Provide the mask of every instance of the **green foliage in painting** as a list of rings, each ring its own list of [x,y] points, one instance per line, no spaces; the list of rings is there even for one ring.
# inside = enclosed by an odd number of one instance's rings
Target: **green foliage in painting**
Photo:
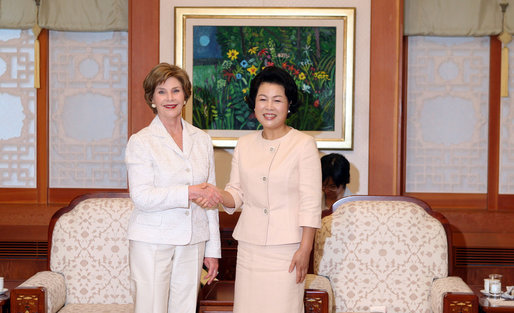
[[[336,31],[335,27],[260,27],[238,26],[217,26],[212,28],[208,37],[193,38],[194,42],[201,41],[214,47],[210,50],[205,50],[202,55],[194,55],[193,76],[193,125],[204,129],[243,130],[256,130],[261,126],[244,101],[252,78],[264,67],[273,65],[282,67],[290,73],[298,86],[300,99],[303,104],[297,112],[288,118],[288,125],[300,130],[334,131],[335,93],[335,45]],[[194,26],[201,31],[201,26]]]

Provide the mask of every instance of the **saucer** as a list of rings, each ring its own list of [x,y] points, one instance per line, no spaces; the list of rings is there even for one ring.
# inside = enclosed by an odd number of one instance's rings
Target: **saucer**
[[[487,292],[484,290],[480,290],[481,293],[486,296],[491,297],[499,297],[503,294],[502,293],[494,294],[490,294],[492,293]]]
[[[2,295],[8,291],[8,290],[9,289],[5,288],[1,290],[0,291],[0,295]]]
[[[514,300],[514,295],[511,295],[507,292],[505,292],[501,294],[501,296],[503,299],[510,300]]]

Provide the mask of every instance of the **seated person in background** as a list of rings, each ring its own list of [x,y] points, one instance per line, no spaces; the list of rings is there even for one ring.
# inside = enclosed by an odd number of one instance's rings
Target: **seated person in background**
[[[323,217],[332,213],[332,206],[335,202],[343,197],[351,195],[351,192],[345,187],[350,181],[350,165],[347,159],[342,154],[332,153],[321,157],[322,175],[322,189],[325,200],[325,206],[322,213]]]

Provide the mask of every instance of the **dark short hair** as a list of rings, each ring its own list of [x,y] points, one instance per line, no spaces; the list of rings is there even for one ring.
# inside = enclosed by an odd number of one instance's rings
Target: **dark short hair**
[[[259,87],[263,83],[272,83],[280,85],[284,87],[286,97],[289,103],[289,112],[288,116],[296,112],[301,104],[298,97],[298,88],[294,80],[290,74],[283,69],[275,66],[268,66],[261,71],[251,80],[249,94],[245,99],[251,111],[254,111],[255,107],[255,101]]]
[[[342,185],[345,187],[350,181],[350,165],[347,159],[343,155],[335,153],[330,154],[326,155],[321,158],[322,172],[322,182],[331,177],[337,187]]]
[[[174,77],[181,83],[185,96],[185,100],[187,101],[191,95],[192,91],[192,85],[188,75],[186,71],[181,68],[177,66],[166,63],[160,63],[153,68],[147,75],[143,83],[144,93],[144,97],[146,102],[150,107],[155,115],[157,112],[156,108],[151,107],[153,95],[155,91],[156,87],[165,82],[169,77]]]

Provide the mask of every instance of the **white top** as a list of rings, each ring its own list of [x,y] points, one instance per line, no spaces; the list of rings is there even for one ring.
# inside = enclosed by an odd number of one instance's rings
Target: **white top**
[[[148,127],[131,136],[127,145],[125,160],[127,165],[129,182],[130,194],[135,205],[135,209],[131,217],[128,230],[128,239],[133,240],[161,244],[186,245],[206,241],[205,257],[221,257],[218,209],[204,209],[188,199],[188,186],[206,182],[215,184],[214,156],[211,138],[203,131],[182,120],[183,130],[183,152],[177,145],[165,128],[157,115]]]

